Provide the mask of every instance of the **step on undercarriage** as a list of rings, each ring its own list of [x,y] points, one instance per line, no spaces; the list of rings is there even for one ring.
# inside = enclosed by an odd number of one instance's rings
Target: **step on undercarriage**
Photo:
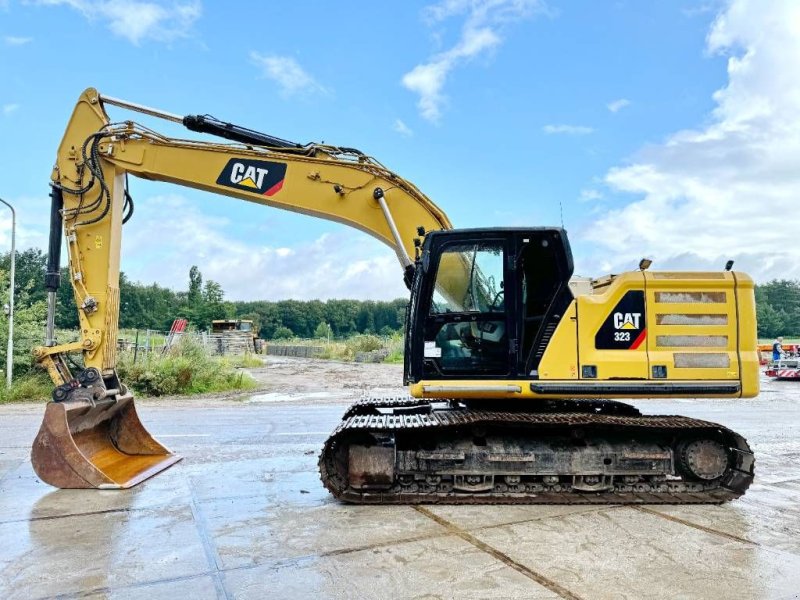
[[[325,443],[319,462],[322,483],[337,498],[350,503],[375,504],[445,503],[450,504],[655,504],[722,503],[742,496],[754,477],[754,457],[744,437],[718,424],[686,417],[642,415],[636,408],[620,402],[600,400],[546,401],[521,411],[516,403],[489,410],[485,406],[499,406],[497,402],[434,401],[405,397],[364,399],[349,407],[341,423]]]

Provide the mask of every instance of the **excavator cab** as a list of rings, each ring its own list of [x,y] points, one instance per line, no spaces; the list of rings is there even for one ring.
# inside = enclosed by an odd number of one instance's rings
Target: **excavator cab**
[[[405,369],[406,384],[423,380],[510,379],[527,376],[536,371],[544,349],[573,297],[568,284],[573,269],[571,253],[565,232],[557,228],[532,228],[528,229],[476,229],[431,232],[426,236],[412,289]]]
[[[565,230],[558,228],[504,229],[443,230],[427,233],[416,265],[409,310],[405,376],[412,397],[469,399],[472,403],[502,399],[646,398],[685,395],[691,397],[751,397],[758,393],[758,369],[755,351],[753,280],[736,272],[648,272],[646,264],[637,271],[592,280],[590,290],[574,295],[570,283],[574,265]]]

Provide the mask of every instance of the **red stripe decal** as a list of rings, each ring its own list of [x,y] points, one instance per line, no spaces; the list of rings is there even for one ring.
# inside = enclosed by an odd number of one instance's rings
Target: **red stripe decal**
[[[271,196],[281,190],[282,186],[283,186],[284,180],[281,180],[273,186],[266,191],[263,195],[267,196]]]
[[[646,336],[646,328],[642,330],[629,349],[636,349],[641,345],[644,340]]]

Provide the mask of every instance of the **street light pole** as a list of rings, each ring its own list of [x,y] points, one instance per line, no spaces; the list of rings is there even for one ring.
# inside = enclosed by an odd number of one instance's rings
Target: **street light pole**
[[[12,383],[13,369],[13,338],[14,304],[15,270],[15,228],[16,218],[15,209],[6,201],[0,198],[0,203],[4,204],[11,210],[12,218],[11,241],[10,268],[9,300],[8,304],[9,308],[8,342],[7,347],[6,381],[6,385],[9,389]]]

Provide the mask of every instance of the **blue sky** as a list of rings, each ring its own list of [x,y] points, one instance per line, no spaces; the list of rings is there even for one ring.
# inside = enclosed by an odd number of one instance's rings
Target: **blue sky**
[[[796,205],[800,159],[800,82],[800,15],[797,2],[610,1],[446,0],[439,2],[249,2],[93,0],[0,1],[0,196],[18,206],[20,245],[46,247],[48,177],[57,145],[75,100],[84,87],[179,114],[205,113],[299,142],[320,141],[359,148],[412,181],[445,210],[456,227],[559,225],[562,219],[569,232],[579,275],[595,275],[634,267],[641,256],[653,256],[656,268],[720,268],[728,257],[760,280],[777,276],[800,277],[797,245],[800,217]],[[221,284],[231,299],[327,298],[332,297],[389,298],[406,295],[392,251],[363,234],[339,225],[174,186],[133,180],[138,213],[124,231],[123,269],[132,279],[184,289],[192,263]],[[8,245],[9,219],[0,216],[0,248]],[[159,123],[154,126],[175,136],[188,134]]]

